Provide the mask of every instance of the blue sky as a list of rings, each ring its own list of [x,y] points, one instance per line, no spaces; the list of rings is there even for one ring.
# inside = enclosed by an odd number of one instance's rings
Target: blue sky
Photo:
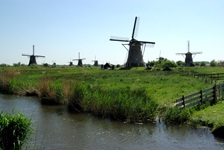
[[[144,54],[144,61],[156,60],[161,50],[161,56],[175,61],[180,60],[184,61],[184,57],[175,54],[179,52],[187,52],[187,41],[190,40],[190,51],[203,53],[194,57],[194,61],[199,61],[224,60],[224,1],[222,0],[140,0],[67,0],[0,0],[0,63],[12,64],[20,62],[26,64],[28,63],[29,59],[21,54],[32,54],[32,45],[35,45],[35,54],[47,56],[44,58],[37,58],[38,64],[47,63],[67,64],[72,59],[78,58],[78,53],[81,52],[81,58],[87,58],[82,63],[89,64],[93,64],[92,60],[98,59],[100,63],[104,63],[109,62],[113,64],[123,64],[127,57],[127,52],[121,44],[121,42],[115,42],[109,41],[110,37],[114,36],[131,38],[135,15],[140,17],[138,32],[136,39],[140,40],[157,42],[153,47],[147,47]]]

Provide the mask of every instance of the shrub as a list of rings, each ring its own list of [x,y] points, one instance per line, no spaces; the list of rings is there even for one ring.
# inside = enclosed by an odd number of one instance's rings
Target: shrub
[[[213,59],[210,63],[211,68],[212,67],[215,67],[219,64],[214,60]]]
[[[21,114],[19,114],[11,115],[7,113],[5,115],[2,111],[0,114],[0,149],[6,150],[22,149],[22,147],[28,138],[32,131],[31,124],[31,119],[26,118]]]
[[[184,66],[184,62],[180,60],[176,62],[177,66],[182,67]]]
[[[201,66],[206,66],[206,62],[204,61],[202,61],[200,65]]]
[[[164,117],[165,122],[170,123],[178,124],[183,123],[189,120],[190,117],[192,113],[192,109],[186,108],[171,107],[169,108],[168,108],[165,110]]]

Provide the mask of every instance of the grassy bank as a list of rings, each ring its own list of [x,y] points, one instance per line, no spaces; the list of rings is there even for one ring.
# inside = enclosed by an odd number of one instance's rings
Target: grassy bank
[[[161,71],[154,71],[146,70],[143,68],[134,68],[130,70],[101,70],[98,68],[77,68],[67,67],[49,68],[39,67],[35,68],[23,67],[8,67],[0,69],[0,91],[4,93],[26,95],[32,95],[39,96],[43,104],[65,104],[74,111],[87,112],[104,117],[108,117],[124,121],[129,121],[133,122],[153,120],[158,111],[163,112],[165,107],[172,106],[175,100],[183,95],[186,95],[212,86],[212,84],[203,82],[192,76],[192,73],[203,70],[204,69],[190,68],[176,68],[169,72]],[[181,72],[189,72],[189,75],[180,75]]]
[[[194,112],[190,118],[190,121],[195,124],[198,124],[211,127],[213,130],[218,128],[222,126],[224,126],[224,101],[221,101],[215,105],[208,107],[199,111]]]

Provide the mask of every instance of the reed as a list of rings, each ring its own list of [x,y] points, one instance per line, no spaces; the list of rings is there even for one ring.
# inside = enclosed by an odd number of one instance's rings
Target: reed
[[[0,92],[6,94],[13,94],[15,89],[13,89],[13,87],[11,83],[12,79],[13,79],[19,75],[20,73],[14,70],[10,70],[8,71],[1,71],[0,74]]]
[[[188,121],[189,121],[189,120],[191,116],[194,111],[194,109],[192,108],[184,108],[184,109],[176,107],[170,107],[165,110],[163,118],[164,118],[165,122],[175,124],[179,124],[184,123]]]
[[[47,78],[42,78],[40,82],[40,84],[38,88],[38,94],[41,99],[41,103],[43,104],[47,104],[54,105],[61,104],[65,103],[63,101],[63,97],[64,95],[62,89],[62,85],[59,83],[55,83],[51,80]]]
[[[100,116],[104,118],[108,118],[108,117],[113,119],[131,122],[140,122],[150,120],[154,120],[155,115],[158,104],[150,98],[150,96],[146,94],[146,91],[142,89],[135,89],[131,90],[130,88],[116,89],[105,89],[104,87],[87,85],[81,84],[76,84],[74,90],[73,94],[72,99],[69,99],[68,103],[68,107],[73,110],[80,111],[89,112],[95,115]]]
[[[15,114],[3,113],[2,111],[0,114],[0,149],[6,150],[18,150],[22,149],[22,148],[25,143],[29,138],[29,136],[32,132],[31,123],[31,119],[27,118],[23,115],[19,113]]]

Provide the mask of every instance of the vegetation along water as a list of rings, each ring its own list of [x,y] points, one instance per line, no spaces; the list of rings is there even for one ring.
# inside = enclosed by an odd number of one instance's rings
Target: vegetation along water
[[[214,130],[220,128],[224,125],[224,120],[218,118],[224,118],[224,114],[220,111],[224,108],[224,105],[222,101],[215,105],[207,107],[206,105],[199,108],[189,108],[183,109],[174,107],[175,100],[183,95],[187,95],[213,86],[214,82],[195,77],[195,74],[207,74],[224,72],[224,68],[218,67],[178,67],[174,68],[170,71],[152,70],[147,70],[143,67],[137,68],[133,68],[129,70],[121,70],[116,68],[113,70],[101,70],[95,67],[53,67],[55,68],[38,66],[28,67],[20,66],[22,67],[0,67],[0,92],[6,94],[10,94],[34,96],[39,96],[41,104],[56,105],[67,105],[67,108],[71,111],[90,113],[105,118],[109,118],[129,122],[153,122],[157,116],[159,116],[169,123],[189,123],[197,125],[201,124],[209,126]],[[209,113],[213,112],[217,114],[216,118]],[[216,82],[222,82],[221,78],[220,80],[216,80]]]

